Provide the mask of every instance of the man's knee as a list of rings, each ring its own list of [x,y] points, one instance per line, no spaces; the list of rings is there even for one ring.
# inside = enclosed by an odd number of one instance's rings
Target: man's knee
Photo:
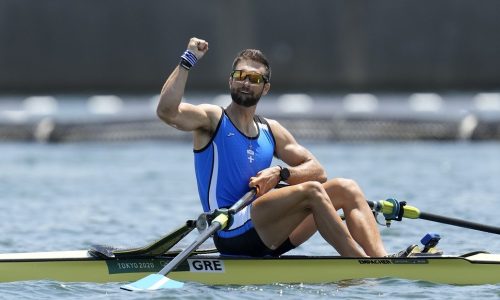
[[[328,196],[322,184],[316,181],[310,181],[301,184],[301,190],[304,195],[304,199],[308,201],[328,200]]]
[[[335,193],[344,197],[347,198],[355,199],[363,195],[362,191],[360,187],[354,180],[345,178],[337,178],[333,180],[335,181],[334,188]]]
[[[340,185],[343,189],[353,193],[361,190],[358,184],[354,180],[345,178],[338,178],[339,183]]]
[[[324,192],[324,188],[321,183],[320,183],[316,181],[309,181],[301,184],[304,190],[308,192],[315,193],[322,193]]]

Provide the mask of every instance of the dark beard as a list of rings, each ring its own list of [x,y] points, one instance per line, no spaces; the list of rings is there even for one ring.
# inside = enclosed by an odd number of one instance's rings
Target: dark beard
[[[231,89],[231,95],[232,99],[236,104],[247,107],[255,106],[259,101],[260,99],[260,94],[259,96],[252,94],[244,94],[240,93],[238,89]]]

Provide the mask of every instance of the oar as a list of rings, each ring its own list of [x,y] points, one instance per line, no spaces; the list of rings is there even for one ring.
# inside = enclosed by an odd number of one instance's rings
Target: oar
[[[387,221],[388,220],[397,220],[401,221],[402,217],[412,219],[422,219],[455,226],[476,230],[496,234],[500,234],[500,227],[496,227],[464,220],[444,216],[423,212],[422,212],[417,208],[406,204],[406,202],[402,202],[392,199],[387,200],[373,201],[367,201],[370,207],[375,211],[383,213]]]
[[[189,220],[182,226],[157,240],[143,247],[138,248],[124,249],[117,249],[112,252],[115,257],[122,258],[138,256],[155,256],[160,255],[165,253],[178,243],[182,239],[192,231],[192,230],[197,227],[192,224],[196,221]]]
[[[217,231],[223,229],[227,226],[230,217],[251,203],[255,195],[255,189],[253,189],[248,192],[227,211],[227,214],[221,213],[213,219],[210,226],[196,238],[194,242],[174,258],[163,268],[157,274],[152,274],[132,283],[122,286],[121,288],[128,291],[151,290],[174,288],[179,288],[183,286],[183,283],[166,277],[166,275],[187,259],[190,255],[195,250],[213,234]]]

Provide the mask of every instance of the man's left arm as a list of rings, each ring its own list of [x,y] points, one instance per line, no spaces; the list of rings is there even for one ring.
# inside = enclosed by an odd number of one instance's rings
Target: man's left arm
[[[298,143],[290,132],[275,120],[268,120],[275,139],[276,145],[275,151],[278,158],[289,166],[281,166],[288,168],[290,175],[286,182],[293,185],[309,181],[325,182],[327,178],[326,172],[319,162],[310,151]],[[280,174],[281,168],[278,166],[272,166],[263,170],[250,180],[250,187],[259,186],[259,194],[263,194],[275,187],[280,180]]]

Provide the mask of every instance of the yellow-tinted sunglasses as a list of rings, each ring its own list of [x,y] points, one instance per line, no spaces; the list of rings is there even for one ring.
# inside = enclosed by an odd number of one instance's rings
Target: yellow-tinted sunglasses
[[[231,73],[231,78],[232,78],[237,81],[243,81],[247,78],[248,78],[250,83],[255,84],[259,84],[263,82],[266,83],[268,82],[268,77],[259,73],[251,71],[237,70],[233,70]]]

